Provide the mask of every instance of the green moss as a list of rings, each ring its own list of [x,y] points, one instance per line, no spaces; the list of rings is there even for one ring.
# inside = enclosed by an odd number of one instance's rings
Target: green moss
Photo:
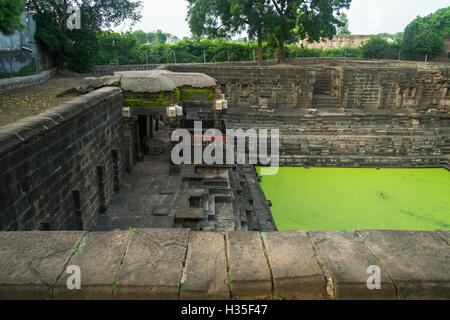
[[[215,93],[213,88],[196,89],[189,86],[183,86],[185,87],[178,88],[171,92],[149,93],[144,93],[124,92],[124,107],[168,107],[177,104],[181,101],[190,101],[194,100],[207,101],[213,101],[215,98]]]
[[[171,92],[149,93],[142,93],[124,92],[124,107],[167,107],[178,103],[180,94],[178,90],[175,90]]]
[[[215,97],[215,95],[214,88],[207,88],[199,89],[188,86],[184,86],[180,88],[181,98],[183,101],[187,101],[192,100],[213,101]]]

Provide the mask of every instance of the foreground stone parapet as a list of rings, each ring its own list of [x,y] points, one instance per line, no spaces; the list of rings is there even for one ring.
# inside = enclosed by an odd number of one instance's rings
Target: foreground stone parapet
[[[225,252],[225,241],[224,234],[207,232],[193,232],[191,235],[186,260],[185,272],[181,283],[180,294],[180,299],[204,299],[225,300],[230,298],[230,292],[227,283],[227,264]]]
[[[188,244],[189,230],[139,229],[133,232],[132,237],[121,267],[113,294],[115,299],[132,299],[175,300],[179,298],[179,292],[182,272]]]
[[[62,234],[58,232],[1,232],[0,237],[0,299],[34,299],[43,300],[52,298],[53,290],[54,286],[65,270],[66,265],[72,255],[74,250],[79,244],[86,232],[67,232]]]
[[[410,231],[305,232],[301,231],[260,233],[254,232],[213,233],[192,232],[188,229],[132,229],[128,231],[97,232],[0,232],[0,299],[172,299],[303,299],[450,299],[450,248],[448,242],[449,231],[424,232]],[[380,270],[380,289],[369,289],[367,285],[372,275],[366,271],[371,266],[378,266]],[[68,271],[74,267],[79,267],[81,288],[71,290],[67,286],[74,274]]]
[[[274,286],[274,296],[283,299],[326,299],[326,280],[314,254],[313,247],[307,235],[304,231],[291,231],[293,232],[271,233],[263,233],[264,242],[268,259],[273,274]]]
[[[128,232],[106,232],[90,233],[81,240],[79,245],[74,251],[68,265],[74,265],[79,267],[82,272],[82,285],[81,290],[67,290],[67,281],[70,275],[66,272],[61,276],[54,290],[54,298],[58,300],[61,299],[97,299],[112,299],[112,294],[113,288],[117,280],[117,274],[120,270],[121,264],[128,244],[131,236]]]
[[[330,286],[332,291],[330,294],[335,299],[395,299],[395,289],[391,281],[385,272],[381,272],[381,290],[369,290],[367,287],[367,281],[370,275],[366,271],[371,266],[376,266],[379,264],[376,259],[371,253],[356,233],[345,231],[338,231],[334,232],[312,232],[311,236],[317,248],[323,267],[329,272],[328,276],[332,278]]]
[[[403,299],[420,299],[425,296],[434,299],[450,299],[450,247],[435,232],[399,231],[387,231],[383,232],[373,231],[361,231],[360,233],[376,256],[381,262],[383,266],[388,272],[396,285],[398,298]]]
[[[227,234],[228,244],[228,253],[229,275],[228,283],[231,289],[232,297],[237,299],[266,298],[270,297],[272,289],[272,282],[270,270],[268,266],[260,234],[256,232],[235,232]]]

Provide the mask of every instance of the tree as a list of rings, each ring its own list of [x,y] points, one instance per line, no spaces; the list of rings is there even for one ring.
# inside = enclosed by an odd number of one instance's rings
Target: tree
[[[51,1],[41,0],[26,0],[27,10],[33,14],[37,22],[37,28],[36,37],[41,46],[52,54],[53,60],[58,68],[64,68],[65,64],[71,69],[75,71],[88,71],[91,66],[97,50],[97,41],[96,36],[100,33],[102,28],[107,28],[118,25],[125,20],[129,19],[134,22],[140,19],[140,14],[141,0],[56,0]],[[80,8],[81,16],[81,29],[70,30],[67,28],[68,8],[76,4]]]
[[[422,18],[419,16],[406,27],[403,38],[403,48],[413,57],[421,54],[438,55],[442,53],[445,49],[443,38],[450,36],[450,6],[439,10],[434,13]]]
[[[6,35],[11,35],[17,30],[24,29],[21,21],[21,16],[25,8],[25,3],[21,0],[0,0],[0,32]]]
[[[276,42],[278,46],[279,63],[284,63],[285,59],[283,47],[285,42],[291,40],[294,33],[303,39],[307,38],[311,41],[318,41],[322,37],[332,38],[336,33],[336,27],[342,25],[335,15],[341,8],[349,8],[351,0],[230,0],[188,0],[189,6],[188,19],[192,33],[198,37],[205,34],[211,37],[223,37],[224,35],[235,34],[245,30],[252,37],[256,37],[261,45],[263,39],[267,39],[270,43]],[[259,53],[263,46],[259,46]]]
[[[364,58],[377,59],[385,58],[389,55],[391,47],[391,46],[387,40],[381,35],[374,35],[376,36],[371,36],[370,38],[364,45],[361,49],[362,55]]]
[[[318,41],[322,38],[327,38],[331,39],[337,32],[336,28],[343,25],[336,15],[339,15],[341,9],[348,9],[352,0],[271,0],[274,8],[272,17],[273,25],[272,31],[278,42],[278,55],[280,64],[285,62],[284,48],[284,44],[289,38],[292,30],[302,39],[306,39],[310,42]]]
[[[204,35],[214,38],[224,38],[231,35],[238,34],[244,31],[247,32],[249,39],[256,39],[258,42],[258,65],[262,65],[263,58],[262,53],[262,42],[266,33],[267,15],[270,10],[269,0],[188,0],[189,4],[188,19],[193,35],[198,38]]]
[[[349,23],[347,15],[345,13],[341,13],[338,17],[338,19],[342,24],[342,26],[338,27],[337,30],[337,34],[340,35],[351,35],[351,33],[349,29]]]

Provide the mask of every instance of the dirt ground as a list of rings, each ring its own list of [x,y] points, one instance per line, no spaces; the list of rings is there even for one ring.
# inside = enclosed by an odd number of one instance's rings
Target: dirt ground
[[[26,117],[37,114],[47,109],[57,106],[58,103],[72,99],[75,95],[74,94],[57,97],[60,94],[67,90],[75,87],[81,82],[83,78],[90,75],[68,74],[58,74],[53,78],[42,84],[8,90],[0,92],[0,127],[9,123],[14,122]]]

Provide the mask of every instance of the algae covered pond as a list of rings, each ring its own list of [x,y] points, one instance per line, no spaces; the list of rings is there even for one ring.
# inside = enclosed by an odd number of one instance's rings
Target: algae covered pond
[[[444,169],[380,169],[312,168],[280,168],[278,174],[271,176],[263,176],[261,184],[267,199],[271,200],[273,205],[271,209],[277,227],[280,231],[293,230],[347,230],[370,229],[411,230],[450,230],[450,173]]]

